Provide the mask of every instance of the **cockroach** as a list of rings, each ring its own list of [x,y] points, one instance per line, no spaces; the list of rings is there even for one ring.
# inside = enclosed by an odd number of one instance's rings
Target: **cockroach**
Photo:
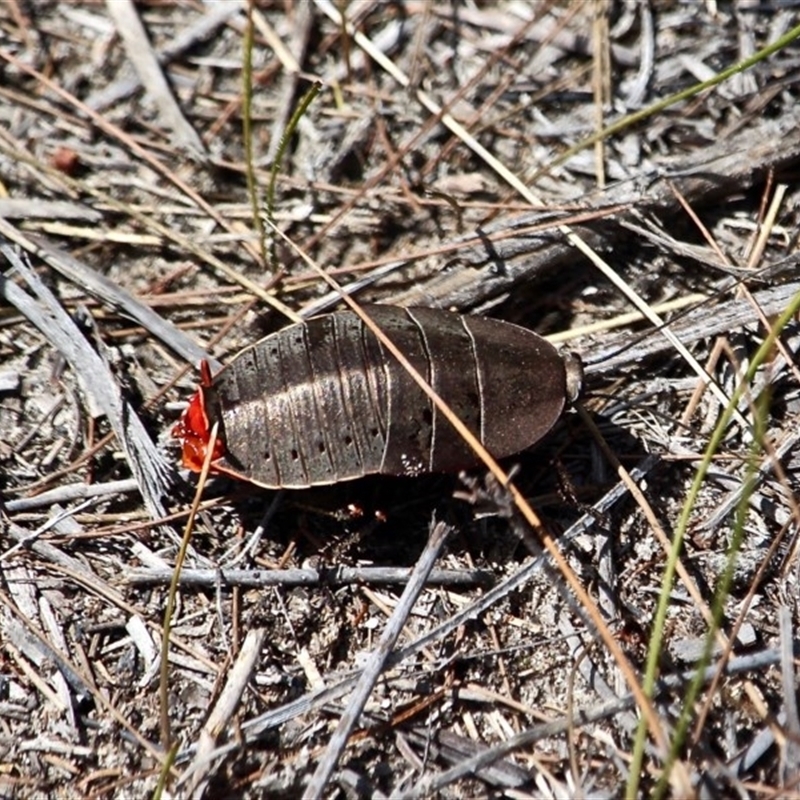
[[[182,442],[183,466],[199,472],[206,454],[213,425],[218,423],[218,435],[211,458],[211,471],[242,479],[267,488],[300,488],[354,479],[370,474],[415,475],[427,472],[453,472],[476,464],[475,454],[400,364],[354,312],[343,310],[289,326],[244,349],[212,378],[207,362],[201,364],[201,384],[172,434]],[[524,450],[544,437],[580,390],[582,371],[577,356],[563,354],[536,333],[507,322],[432,309],[366,305],[365,310],[490,452],[499,458]]]

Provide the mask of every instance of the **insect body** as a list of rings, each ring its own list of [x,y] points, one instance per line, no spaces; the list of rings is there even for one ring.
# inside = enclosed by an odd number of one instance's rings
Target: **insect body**
[[[227,474],[270,488],[299,488],[353,479],[375,473],[398,475],[454,471],[476,464],[476,456],[410,376],[353,311],[325,315],[290,326],[246,348],[213,377],[204,362],[201,385],[172,434],[182,441],[184,466],[200,471],[215,422],[219,432],[211,464],[212,472]],[[519,452],[541,439],[556,422],[567,403],[578,395],[581,379],[580,362],[573,356],[564,356],[537,334],[510,323],[430,309],[366,306],[368,314],[496,458]]]

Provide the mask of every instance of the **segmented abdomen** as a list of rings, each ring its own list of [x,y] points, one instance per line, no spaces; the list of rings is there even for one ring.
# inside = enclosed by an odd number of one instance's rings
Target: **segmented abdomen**
[[[374,473],[403,475],[431,471],[452,471],[475,464],[474,454],[413,380],[353,312],[338,312],[287,327],[246,349],[216,376],[206,396],[206,409],[211,423],[219,419],[226,452],[219,466],[267,487],[296,488],[351,479]],[[555,348],[533,332],[508,323],[429,309],[403,309],[387,306],[367,306],[370,316],[496,457],[520,451],[544,436],[561,414],[567,396],[565,362]]]

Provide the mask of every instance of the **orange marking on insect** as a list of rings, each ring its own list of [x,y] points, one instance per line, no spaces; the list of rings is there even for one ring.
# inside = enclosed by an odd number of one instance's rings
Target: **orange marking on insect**
[[[204,389],[213,385],[209,366],[207,361],[203,360],[200,366],[201,378],[200,387],[190,401],[180,420],[172,428],[171,435],[181,441],[182,449],[182,462],[183,466],[195,472],[200,472],[204,463],[210,438],[210,426],[208,417],[205,407]],[[212,455],[212,463],[223,456],[225,452],[225,445],[221,439],[217,438],[214,444],[214,449]]]

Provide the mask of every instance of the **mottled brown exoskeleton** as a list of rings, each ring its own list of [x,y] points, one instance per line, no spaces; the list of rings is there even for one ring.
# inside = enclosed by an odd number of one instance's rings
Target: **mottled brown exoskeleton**
[[[270,488],[299,488],[354,479],[369,474],[411,475],[458,470],[476,464],[475,454],[406,371],[355,313],[345,310],[291,325],[243,350],[212,378],[207,364],[202,364],[202,383],[173,433],[182,440],[184,465],[199,471],[205,457],[212,425],[219,423],[219,436],[211,461],[211,472],[228,474]],[[364,309],[490,452],[498,458],[521,451],[541,439],[553,427],[567,403],[576,398],[581,384],[580,362],[575,356],[565,355],[535,333],[507,322],[431,309],[368,306]]]

